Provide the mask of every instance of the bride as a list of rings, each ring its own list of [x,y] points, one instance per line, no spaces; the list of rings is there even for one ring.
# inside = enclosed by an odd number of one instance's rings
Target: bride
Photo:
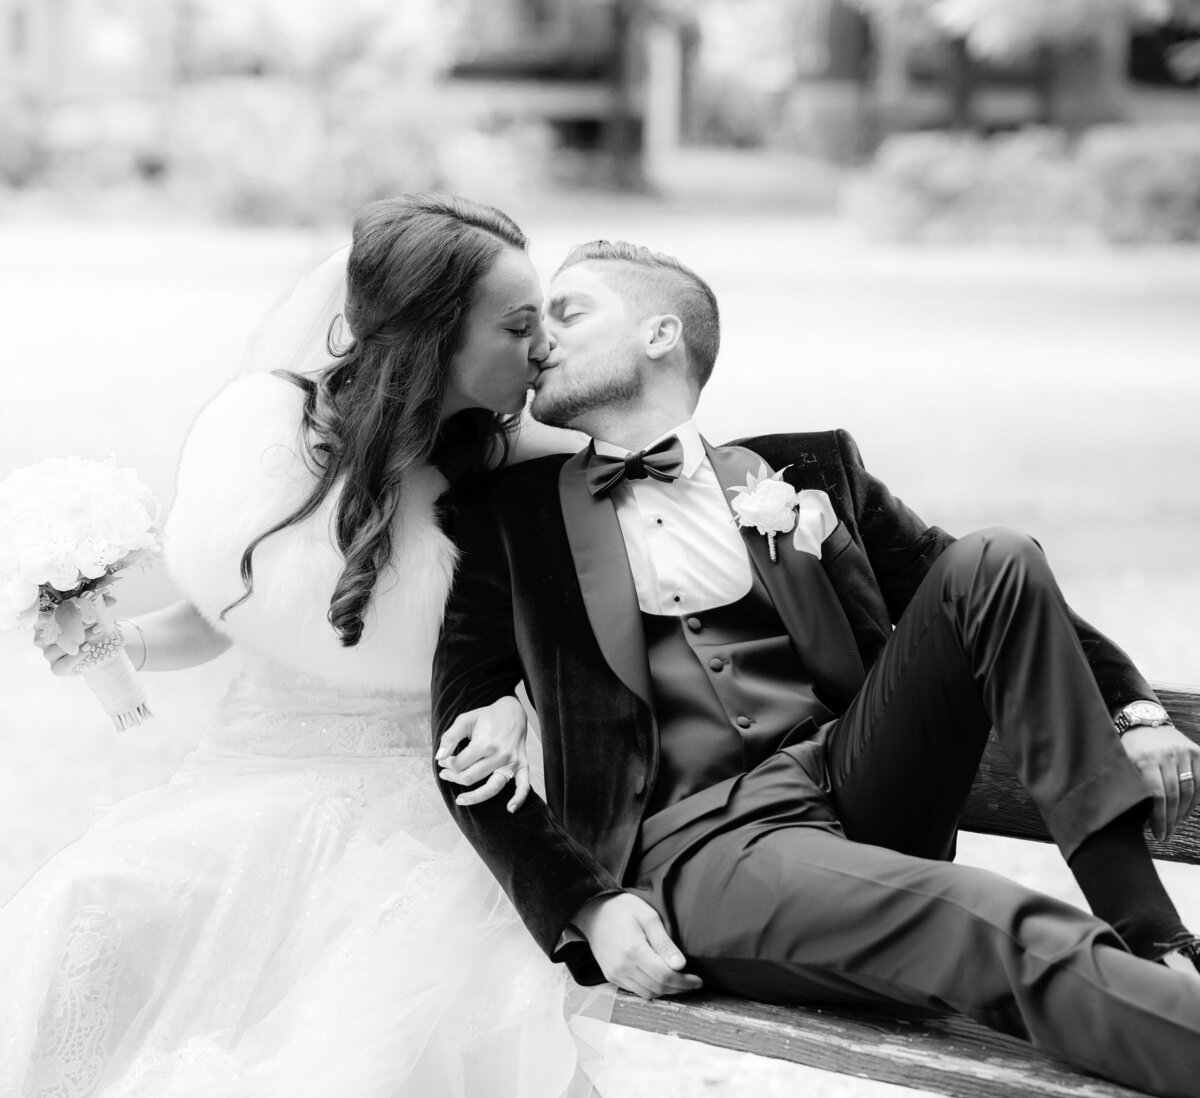
[[[146,671],[194,666],[239,643],[246,661],[202,740],[170,782],[100,811],[84,837],[52,858],[0,913],[0,1094],[39,1097],[333,1098],[534,1098],[587,1093],[581,1012],[603,1016],[606,1000],[589,999],[544,957],[445,811],[431,770],[428,687],[432,654],[457,558],[436,513],[443,491],[508,457],[509,427],[547,350],[539,321],[542,296],[518,226],[496,209],[447,196],[404,196],[369,204],[355,219],[352,247],[318,267],[266,320],[249,352],[249,369],[203,409],[183,447],[166,560],[185,602],[117,625],[111,637]],[[529,789],[524,710],[511,697],[473,715],[439,753],[445,779],[476,788],[460,795],[469,804],[506,791],[514,808]],[[49,645],[44,653],[58,675],[88,661]]]

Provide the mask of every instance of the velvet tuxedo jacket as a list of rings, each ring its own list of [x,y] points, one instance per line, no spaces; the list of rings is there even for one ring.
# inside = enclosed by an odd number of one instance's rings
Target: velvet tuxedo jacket
[[[620,890],[657,773],[658,741],[640,612],[613,500],[586,491],[586,450],[576,455],[552,455],[507,468],[477,488],[447,498],[447,524],[461,554],[432,674],[435,741],[458,715],[510,693],[523,680],[539,717],[545,768],[546,802],[532,795],[516,814],[506,813],[503,796],[468,809],[453,804],[460,787],[439,782],[451,813],[504,888],[541,947],[586,983],[602,979],[583,942],[559,947],[575,911],[592,898]],[[722,487],[740,487],[764,462],[796,488],[825,491],[839,521],[821,545],[821,556],[793,549],[789,534],[778,537],[778,561],[770,562],[766,538],[752,528],[742,531],[748,552],[813,680],[818,697],[836,714],[845,710],[934,560],[955,539],[936,526],[928,526],[865,469],[852,437],[842,431],[762,436],[707,450]],[[1121,650],[1077,617],[1075,625],[1102,694],[1113,711],[1130,701],[1155,695]]]

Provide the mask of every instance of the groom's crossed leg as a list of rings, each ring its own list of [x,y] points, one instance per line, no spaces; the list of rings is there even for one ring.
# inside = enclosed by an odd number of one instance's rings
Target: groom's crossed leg
[[[693,971],[709,985],[751,998],[787,1002],[902,1003],[934,1009],[953,1009],[1111,1077],[1180,1097],[1192,1094],[1200,1071],[1200,993],[1194,978],[1131,956],[1111,929],[1082,911],[986,871],[903,855],[884,848],[849,841],[830,829],[782,824],[750,827],[720,835],[675,867],[665,891],[655,896]]]

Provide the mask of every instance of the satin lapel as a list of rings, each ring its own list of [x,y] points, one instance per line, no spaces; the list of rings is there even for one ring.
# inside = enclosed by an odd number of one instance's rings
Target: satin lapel
[[[815,555],[794,549],[790,533],[777,536],[777,562],[770,561],[768,539],[752,527],[740,529],[752,563],[773,601],[783,623],[816,683],[834,691],[841,706],[847,704],[862,684],[864,676],[863,664],[846,614],[820,560]],[[746,473],[757,474],[765,464],[769,473],[775,472],[760,456],[742,447],[712,447],[705,441],[706,452],[723,489],[746,487]],[[731,501],[734,493],[726,492],[727,501]]]
[[[559,477],[560,502],[568,538],[588,618],[604,658],[618,678],[653,710],[648,660],[637,597],[620,526],[612,497],[594,498],[588,490],[585,474],[591,445],[563,464]]]

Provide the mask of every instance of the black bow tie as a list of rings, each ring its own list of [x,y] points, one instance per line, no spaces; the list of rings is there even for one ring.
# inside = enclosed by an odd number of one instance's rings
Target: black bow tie
[[[644,479],[648,477],[664,482],[675,481],[682,472],[683,458],[683,446],[673,433],[647,449],[627,455],[623,458],[599,455],[594,449],[589,459],[587,471],[587,483],[592,496],[603,496],[624,480]]]

